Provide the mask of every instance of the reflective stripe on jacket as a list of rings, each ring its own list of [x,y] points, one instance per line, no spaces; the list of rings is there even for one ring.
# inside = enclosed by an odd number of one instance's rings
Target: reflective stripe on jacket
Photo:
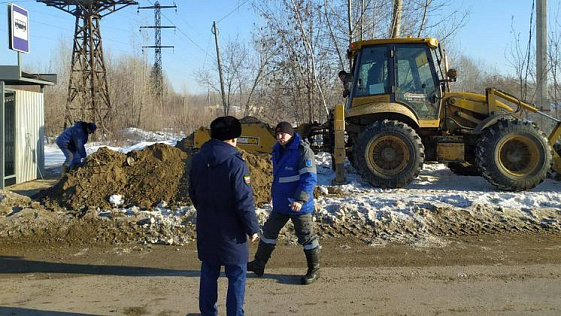
[[[296,215],[310,213],[314,212],[313,190],[317,181],[316,167],[314,155],[307,142],[302,141],[299,134],[295,133],[291,142],[284,148],[278,143],[274,146],[272,154],[273,168],[272,198],[273,200],[273,211],[285,214]],[[302,209],[298,212],[292,211],[289,206],[294,201],[299,201],[303,202]]]

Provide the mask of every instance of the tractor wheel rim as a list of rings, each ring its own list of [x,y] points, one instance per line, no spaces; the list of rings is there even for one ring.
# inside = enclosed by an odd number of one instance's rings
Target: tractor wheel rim
[[[383,174],[395,175],[403,171],[407,165],[410,156],[407,144],[399,137],[390,135],[386,135],[378,138],[371,142],[367,150],[369,165],[377,172]]]
[[[538,147],[530,138],[518,135],[512,135],[504,140],[500,145],[498,149],[499,156],[498,161],[502,169],[512,176],[519,177],[523,177],[535,170],[538,166],[540,159],[539,157],[540,151]]]

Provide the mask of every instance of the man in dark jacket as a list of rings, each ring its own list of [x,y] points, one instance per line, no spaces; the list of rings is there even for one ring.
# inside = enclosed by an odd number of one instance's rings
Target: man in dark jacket
[[[190,172],[189,194],[197,213],[196,225],[198,257],[202,261],[200,282],[199,307],[202,315],[217,315],[217,280],[220,273],[221,265],[225,265],[225,273],[228,279],[228,288],[226,304],[227,315],[244,315],[243,309],[246,275],[246,266],[249,254],[247,235],[254,243],[258,238],[259,225],[255,213],[253,195],[248,167],[236,147],[236,138],[241,135],[241,124],[236,118],[229,116],[216,118],[211,124],[211,139],[203,145],[199,153],[193,157]]]
[[[88,135],[94,133],[97,128],[95,123],[88,123],[80,121],[77,121],[74,125],[64,130],[56,139],[56,143],[63,153],[65,157],[65,160],[62,166],[62,176],[66,173],[68,169],[75,165],[79,165],[87,156],[85,146],[88,140]]]
[[[314,233],[313,218],[312,214],[314,210],[313,191],[317,178],[314,154],[307,142],[303,141],[288,122],[281,122],[275,127],[276,138],[279,142],[274,146],[272,155],[273,167],[273,176],[272,191],[273,209],[271,213],[263,227],[263,234],[253,261],[249,262],[247,266],[248,271],[252,271],[259,276],[263,276],[265,266],[275,247],[279,232],[289,219],[293,222],[299,244],[303,245],[308,267],[307,273],[301,279],[301,284],[310,284],[319,278],[319,244],[317,235]]]

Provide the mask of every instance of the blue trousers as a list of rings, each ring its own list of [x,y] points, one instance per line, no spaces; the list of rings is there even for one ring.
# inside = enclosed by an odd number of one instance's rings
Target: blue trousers
[[[74,152],[70,150],[65,146],[61,146],[61,145],[57,143],[58,147],[60,148],[63,153],[65,157],[65,160],[63,164],[64,165],[68,167],[78,164],[82,161],[81,160],[80,154],[79,156],[77,152]]]
[[[218,296],[218,288],[217,283],[220,272],[221,265],[210,264],[203,261],[201,265],[200,287],[199,294],[199,308],[202,316],[215,316],[219,313],[216,304]],[[246,263],[236,265],[225,265],[225,273],[228,280],[228,286],[226,302],[226,311],[228,316],[243,316],[244,312],[243,307],[245,290],[246,276]]]

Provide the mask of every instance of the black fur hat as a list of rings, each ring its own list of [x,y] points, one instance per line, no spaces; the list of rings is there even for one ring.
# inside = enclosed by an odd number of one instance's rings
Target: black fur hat
[[[234,117],[230,116],[226,116],[222,117],[219,117],[213,121],[210,126],[211,132],[211,138],[220,140],[222,141],[237,138],[241,135],[241,125],[239,120]]]

